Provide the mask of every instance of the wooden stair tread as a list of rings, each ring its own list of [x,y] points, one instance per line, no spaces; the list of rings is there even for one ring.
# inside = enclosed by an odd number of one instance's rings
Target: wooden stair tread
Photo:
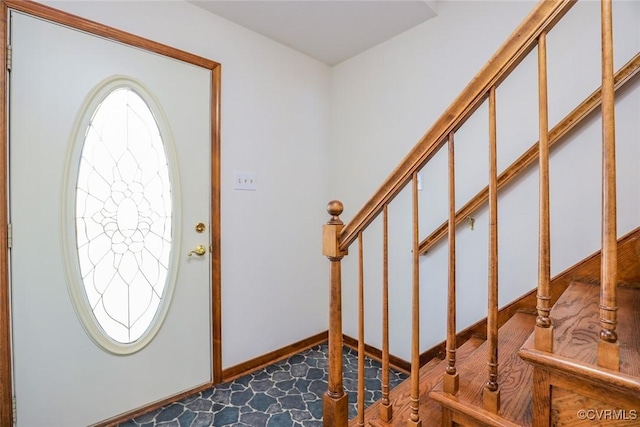
[[[423,426],[441,426],[441,413],[440,406],[429,398],[429,392],[441,379],[448,362],[435,358],[420,368],[419,381],[420,396],[419,411]],[[393,418],[388,424],[379,419],[379,409],[380,401],[374,402],[365,412],[365,425],[376,426],[405,426],[410,413],[411,382],[409,378],[390,391],[389,399],[393,408]],[[463,360],[471,355],[485,341],[480,338],[472,337],[458,348],[456,353],[459,360]],[[357,425],[357,419],[352,419],[348,425],[352,426]]]
[[[440,382],[447,364],[446,359],[437,365],[430,373],[424,376],[420,375],[420,391],[419,414],[423,426],[441,426],[441,407],[429,397],[430,390]],[[403,405],[400,409],[396,411],[390,425],[395,426],[405,426],[410,414],[410,401],[411,387],[410,380],[408,380],[406,393],[402,394]],[[464,360],[469,357],[484,343],[483,339],[473,337],[458,348],[456,352],[456,357],[460,360]]]
[[[521,359],[518,355],[518,350],[530,335],[535,324],[535,316],[524,313],[517,313],[499,330],[498,349],[498,382],[500,386],[501,400],[499,414],[493,414],[483,409],[482,394],[487,378],[486,356],[488,351],[486,342],[477,349],[474,355],[458,366],[460,378],[460,389],[455,397],[443,392],[441,383],[431,392],[430,396],[444,406],[455,409],[491,425],[515,425],[522,426],[531,425],[532,378],[533,368]]]
[[[522,358],[532,365],[539,365],[594,384],[607,384],[607,389],[628,395],[640,395],[640,320],[640,289],[624,286],[618,286],[618,325],[617,329],[620,348],[620,372],[598,367],[597,356],[600,327],[599,320],[599,285],[580,282],[573,282],[551,310],[551,316],[554,327],[554,344],[553,353],[535,350],[533,334],[525,343],[519,353]]]
[[[590,284],[581,282],[573,282],[553,308],[551,314],[554,327],[554,354],[586,364],[597,366],[597,349],[600,329],[599,316],[599,285]],[[633,377],[640,378],[640,316],[640,290],[635,288],[618,286],[617,290],[618,298],[618,323],[617,330],[620,349],[620,373]]]
[[[410,378],[408,378],[389,392],[389,400],[392,406],[394,415],[406,404],[410,401],[410,393],[411,383]],[[379,399],[367,408],[365,412],[365,423],[374,426],[382,426],[388,424],[379,420],[379,414],[381,401]],[[420,383],[422,387],[422,381],[429,381],[432,376],[436,376],[437,367],[441,364],[442,360],[434,358],[420,368]],[[350,421],[350,425],[357,426],[357,418]]]

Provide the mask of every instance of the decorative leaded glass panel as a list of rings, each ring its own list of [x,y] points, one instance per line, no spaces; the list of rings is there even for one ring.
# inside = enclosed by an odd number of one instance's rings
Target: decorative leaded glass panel
[[[162,136],[154,114],[140,92],[130,85],[119,85],[108,92],[92,114],[85,131],[79,158],[75,191],[75,232],[79,271],[88,305],[93,316],[105,334],[117,343],[128,344],[140,339],[149,329],[156,318],[165,294],[170,274],[172,246],[172,197],[169,164]]]

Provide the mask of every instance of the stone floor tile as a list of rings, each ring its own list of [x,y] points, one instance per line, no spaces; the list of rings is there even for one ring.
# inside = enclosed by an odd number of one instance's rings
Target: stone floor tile
[[[259,427],[322,427],[322,400],[327,388],[328,345],[322,344],[228,383],[222,384],[166,406],[158,410],[121,423],[118,427],[190,427],[221,426],[240,427],[246,426]],[[349,417],[356,415],[358,353],[353,349],[345,348],[343,354],[345,391],[349,398]],[[380,397],[382,371],[378,361],[367,358],[365,363],[366,407]],[[390,388],[396,386],[407,378],[406,374],[390,370]]]

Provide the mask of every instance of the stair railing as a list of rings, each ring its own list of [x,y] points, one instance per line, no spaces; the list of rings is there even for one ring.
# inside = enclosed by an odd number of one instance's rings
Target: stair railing
[[[601,88],[599,87],[593,92],[579,105],[560,121],[548,134],[548,144],[550,149],[560,144],[565,136],[586,118],[591,113],[601,106]],[[503,171],[498,178],[498,189],[501,189],[510,183],[537,160],[539,159],[539,142],[536,142],[523,154]],[[485,187],[473,197],[461,208],[455,213],[455,226],[459,225],[468,218],[488,200],[488,187]],[[640,54],[637,54],[614,75],[614,91],[618,90],[635,77],[640,69]],[[449,222],[447,219],[420,243],[420,253],[424,254],[448,234],[449,230]]]
[[[538,158],[540,171],[540,210],[539,277],[537,301],[538,316],[535,331],[535,343],[538,350],[553,351],[553,331],[550,316],[549,159],[549,148],[601,103],[603,115],[603,247],[601,317],[602,330],[599,351],[599,364],[617,369],[615,328],[616,320],[615,272],[616,268],[615,154],[613,104],[614,91],[628,81],[640,68],[638,55],[613,78],[611,26],[611,0],[603,0],[603,90],[597,90],[552,130],[548,130],[546,35],[574,4],[576,0],[543,0],[533,10],[385,181],[379,189],[346,226],[339,217],[343,210],[342,202],[333,201],[328,204],[328,211],[332,217],[323,230],[323,253],[331,262],[329,349],[329,386],[324,398],[324,423],[328,426],[346,426],[348,422],[347,399],[342,382],[342,322],[340,262],[354,241],[359,240],[358,272],[359,306],[359,362],[358,425],[364,425],[364,281],[362,243],[362,233],[379,214],[383,213],[383,301],[382,398],[379,406],[381,421],[389,421],[393,415],[389,399],[388,288],[388,205],[408,184],[412,182],[413,225],[412,341],[411,346],[411,398],[408,425],[421,426],[419,410],[420,326],[419,299],[419,257],[445,234],[449,234],[449,260],[448,307],[446,355],[447,367],[443,377],[444,391],[456,395],[459,385],[459,375],[456,368],[455,226],[472,211],[489,199],[489,257],[487,337],[488,344],[487,379],[483,396],[484,408],[497,414],[500,406],[498,375],[498,239],[497,196],[499,189]],[[498,177],[496,162],[496,88],[536,45],[538,49],[539,103],[539,141]],[[455,212],[454,134],[487,98],[489,102],[489,185],[459,211]],[[418,224],[418,173],[446,142],[449,154],[449,220],[420,243]]]

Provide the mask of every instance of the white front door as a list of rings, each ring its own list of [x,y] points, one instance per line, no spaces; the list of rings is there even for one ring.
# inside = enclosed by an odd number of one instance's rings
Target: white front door
[[[13,55],[10,82],[10,219],[13,239],[10,251],[13,364],[18,426],[72,427],[93,424],[212,381],[210,256],[211,70],[91,35],[13,11],[11,15],[11,40]],[[142,179],[140,188],[126,190],[119,188],[134,168],[141,174],[145,161],[130,148],[124,148],[110,166],[89,166],[99,172],[100,167],[111,170],[110,176],[91,181],[75,193],[78,163],[87,127],[98,104],[90,102],[96,91],[108,94],[108,81],[131,81],[145,89],[144,95],[163,133],[174,142],[163,140],[173,201],[181,200],[179,204],[167,203],[169,236],[160,236],[153,223],[158,215],[143,199],[163,185]],[[134,277],[146,276],[155,298],[169,298],[169,304],[149,302],[154,317],[154,304],[161,308],[154,320],[164,320],[149,344],[129,354],[118,354],[123,335],[116,331],[115,348],[103,348],[82,321],[71,294],[85,296],[69,283],[83,284],[81,276],[92,277],[92,302],[78,300],[95,311],[98,334],[110,321],[135,339],[140,333],[126,320],[122,320],[112,302],[124,293],[133,299],[144,292],[134,291]],[[77,255],[75,248],[102,237],[97,254]],[[92,192],[96,186],[102,194],[83,198],[84,204],[99,203],[98,208],[78,207],[81,191]],[[125,317],[145,318],[132,300],[127,300]],[[143,247],[151,236],[162,243],[162,250]],[[109,129],[96,129],[98,142],[107,142]],[[204,255],[187,256],[199,244],[206,248]],[[75,218],[88,212],[94,222],[89,225]],[[197,223],[204,223],[204,231],[196,231]],[[98,149],[91,157],[105,156]],[[96,232],[83,229],[103,227]],[[171,293],[172,275],[176,282]],[[99,114],[109,117],[108,109]]]

